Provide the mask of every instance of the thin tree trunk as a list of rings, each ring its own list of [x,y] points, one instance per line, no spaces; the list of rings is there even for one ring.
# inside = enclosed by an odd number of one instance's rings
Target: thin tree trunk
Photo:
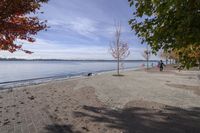
[[[149,67],[149,62],[148,64],[149,60],[149,48],[147,44],[147,71]]]
[[[117,75],[119,75],[119,38],[117,38],[117,54],[118,52],[117,59]]]
[[[119,67],[120,64],[119,59],[118,57],[117,64],[117,73],[119,76],[119,69],[120,65]]]

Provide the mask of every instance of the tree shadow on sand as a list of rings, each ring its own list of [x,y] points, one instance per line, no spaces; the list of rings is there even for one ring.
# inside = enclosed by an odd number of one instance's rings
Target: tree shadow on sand
[[[45,128],[45,130],[49,133],[81,133],[78,131],[73,131],[72,128],[74,126],[70,125],[64,125],[55,124],[51,125],[47,125]]]
[[[114,110],[102,107],[82,106],[83,112],[74,112],[75,117],[83,117],[91,122],[100,123],[106,123],[106,128],[111,129],[117,129],[121,130],[126,133],[200,133],[200,108],[181,109],[176,107],[165,106],[163,109],[159,109],[135,107],[127,108],[120,110]]]

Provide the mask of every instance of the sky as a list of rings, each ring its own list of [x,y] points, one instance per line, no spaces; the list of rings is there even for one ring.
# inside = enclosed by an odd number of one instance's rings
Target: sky
[[[42,20],[48,20],[47,24],[49,27],[47,31],[40,31],[35,37],[37,41],[33,43],[23,42],[23,48],[31,51],[35,53],[31,54],[26,54],[20,51],[14,53],[2,52],[1,50],[0,57],[7,58],[14,58],[37,59],[113,59],[109,51],[110,42],[112,42],[114,38],[115,26],[115,22],[120,22],[122,29],[122,34],[121,39],[129,44],[131,54],[127,59],[135,60],[138,59],[143,59],[141,54],[147,46],[145,44],[141,44],[141,42],[131,29],[128,23],[129,20],[132,16],[132,9],[129,7],[128,0],[50,0],[47,4],[43,4],[40,10],[44,12],[43,14],[39,14],[38,17]],[[157,59],[157,57],[152,56],[151,59]]]

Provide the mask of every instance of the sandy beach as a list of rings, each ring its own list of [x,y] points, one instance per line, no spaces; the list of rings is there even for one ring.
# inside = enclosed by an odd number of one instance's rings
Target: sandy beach
[[[131,70],[122,72],[124,76],[113,76],[114,72],[105,73],[89,77],[78,78],[58,81],[53,81],[37,85],[27,86],[0,92],[0,133],[72,133],[129,133],[200,133],[200,71],[180,71],[175,70],[171,67],[169,67],[163,72],[159,72],[156,67],[148,71],[142,70]]]

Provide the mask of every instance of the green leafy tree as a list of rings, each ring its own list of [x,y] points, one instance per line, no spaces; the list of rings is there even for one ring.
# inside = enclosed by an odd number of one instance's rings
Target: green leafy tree
[[[146,43],[151,46],[153,53],[155,53],[161,49],[166,51],[170,49],[173,51],[174,49],[178,50],[179,49],[186,48],[190,45],[197,48],[200,44],[200,0],[128,0],[130,5],[133,9],[133,18],[129,20],[130,27],[134,30],[136,34],[142,41],[142,43]],[[190,67],[198,61],[194,58],[193,60],[188,60],[188,56],[181,54],[178,55],[183,59],[179,61],[184,62],[184,66],[188,66]],[[200,51],[192,51],[199,54]]]

